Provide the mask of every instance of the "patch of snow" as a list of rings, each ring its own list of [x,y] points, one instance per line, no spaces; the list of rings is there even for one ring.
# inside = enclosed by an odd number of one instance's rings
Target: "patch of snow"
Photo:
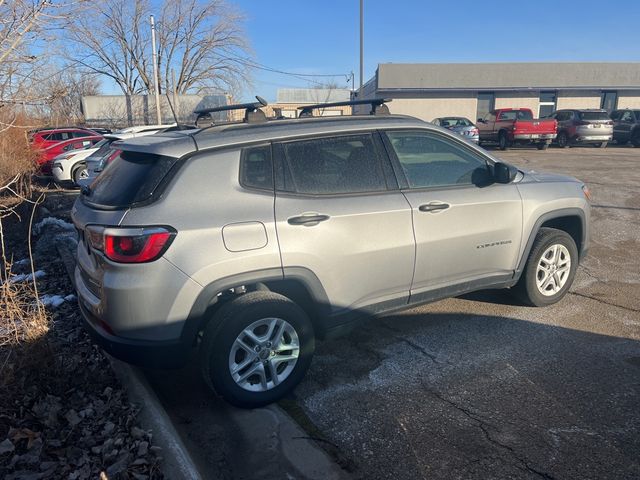
[[[69,294],[64,297],[64,300],[68,302],[72,302],[76,300],[78,298],[73,294]]]
[[[50,295],[46,294],[41,296],[40,296],[39,300],[41,304],[45,306],[45,307],[50,306],[56,308],[63,304],[65,302],[65,298],[60,295]]]
[[[34,273],[30,273],[26,274],[22,274],[14,275],[9,278],[9,283],[15,283],[27,281],[33,281],[34,277]],[[47,273],[42,270],[36,270],[35,273],[35,277],[36,279],[44,277]]]
[[[75,232],[75,228],[73,224],[67,222],[61,219],[53,217],[48,217],[37,223],[33,228],[33,233],[38,236],[46,226],[53,226],[63,231],[68,232]]]

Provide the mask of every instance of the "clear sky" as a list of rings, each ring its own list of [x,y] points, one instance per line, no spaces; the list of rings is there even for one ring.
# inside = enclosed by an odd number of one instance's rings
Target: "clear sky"
[[[443,62],[590,61],[640,61],[640,0],[556,0],[500,1],[486,0],[365,0],[365,82],[373,75],[378,63]],[[347,74],[353,70],[358,85],[359,55],[359,0],[228,0],[242,10],[247,17],[246,30],[257,62],[274,69],[303,74]],[[317,85],[298,77],[254,69],[254,84],[247,98],[254,92],[274,101],[277,87],[311,87]],[[348,84],[344,77],[316,77],[310,79],[316,82],[334,81],[343,87]]]

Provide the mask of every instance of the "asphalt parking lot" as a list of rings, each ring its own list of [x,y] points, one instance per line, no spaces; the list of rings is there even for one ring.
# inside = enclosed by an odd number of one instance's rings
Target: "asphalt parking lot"
[[[584,148],[492,152],[522,168],[570,174],[587,182],[593,193],[591,250],[579,271],[571,292],[560,304],[542,309],[519,306],[503,292],[484,292],[444,301],[368,322],[347,337],[321,344],[307,378],[296,391],[297,402],[312,423],[355,464],[353,475],[362,478],[495,478],[640,478],[640,229],[640,149],[622,147],[602,149]]]
[[[501,479],[512,478],[577,479],[640,478],[640,249],[640,150],[628,147],[586,148],[559,149],[517,149],[493,153],[522,168],[564,173],[583,179],[590,187],[593,195],[591,248],[570,292],[559,304],[542,309],[521,306],[503,292],[482,292],[439,302],[383,318],[369,320],[347,336],[320,344],[307,378],[282,405],[353,478]],[[240,413],[208,395],[196,376],[179,372],[156,377],[153,383],[192,444],[209,445],[209,470],[227,478],[278,478],[277,464],[260,472],[249,467],[255,454],[254,465],[269,465],[269,452],[247,443],[247,433],[235,432],[229,440],[225,424],[232,415],[244,415],[244,425],[251,425],[250,413]]]

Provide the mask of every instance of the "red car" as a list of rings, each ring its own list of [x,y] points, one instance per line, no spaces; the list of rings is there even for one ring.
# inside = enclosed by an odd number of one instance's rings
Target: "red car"
[[[481,144],[492,142],[498,143],[500,149],[505,150],[514,144],[535,144],[540,151],[546,149],[557,134],[557,123],[555,119],[535,119],[531,110],[527,108],[503,108],[491,111],[482,119],[478,119],[479,140]]]
[[[104,137],[94,134],[91,136],[87,136],[80,138],[73,138],[53,144],[45,148],[39,147],[38,145],[39,154],[37,161],[41,174],[51,174],[52,163],[54,158],[59,155],[73,150],[77,150],[89,147],[102,140]]]
[[[70,127],[70,128],[47,129],[36,131],[31,137],[31,141],[34,147],[39,148],[45,148],[63,141],[98,135],[96,132],[86,129]]]

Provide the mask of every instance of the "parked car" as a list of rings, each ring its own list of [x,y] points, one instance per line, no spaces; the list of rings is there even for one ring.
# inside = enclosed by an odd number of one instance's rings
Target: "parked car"
[[[39,149],[39,154],[37,159],[37,163],[40,171],[43,175],[48,175],[52,174],[53,159],[59,155],[65,153],[86,148],[95,144],[102,140],[102,136],[93,135],[95,136],[87,136],[79,138],[74,138],[56,143],[43,149]]]
[[[174,128],[175,125],[159,125],[135,127],[131,127],[125,131],[121,131],[118,133],[104,135],[107,142],[101,146],[101,148],[86,158],[86,172],[83,172],[76,184],[77,186],[82,187],[90,185],[101,172],[105,166],[118,157],[119,151],[117,147],[111,146],[114,141],[150,135]]]
[[[613,112],[612,111],[611,118],[613,122],[613,140],[620,144],[624,144],[630,142],[635,147],[640,147],[640,109],[621,109]]]
[[[33,148],[43,149],[60,142],[69,140],[99,135],[95,132],[87,129],[71,127],[61,128],[38,130],[33,132],[30,137]]]
[[[345,330],[352,321],[480,289],[509,287],[531,306],[556,304],[567,292],[588,246],[589,218],[588,190],[582,182],[568,176],[521,171],[456,135],[415,118],[385,114],[344,117],[267,120],[256,107],[245,114],[245,122],[190,131],[177,131],[119,141],[120,156],[76,200],[71,215],[79,234],[75,283],[86,328],[104,349],[123,360],[156,368],[182,365],[196,348],[205,382],[232,404],[254,408],[280,399],[301,380],[311,361],[316,340]],[[310,109],[362,102],[356,101],[305,107]]]
[[[613,123],[605,110],[595,109],[563,109],[555,112],[549,116],[558,122],[556,142],[560,148],[566,148],[572,145],[583,144],[594,144],[602,148],[607,146],[608,142],[612,140],[613,132]]]
[[[86,159],[101,148],[105,143],[110,143],[108,139],[104,138],[97,143],[88,146],[82,149],[63,153],[55,157],[52,162],[52,172],[55,182],[62,186],[71,186],[78,185],[79,180],[87,177]]]
[[[515,144],[535,144],[539,150],[545,150],[556,136],[556,119],[535,119],[531,110],[527,108],[503,108],[490,111],[484,118],[478,120],[479,137],[480,143],[497,143],[502,151]]]
[[[444,127],[454,132],[475,143],[479,143],[479,130],[470,120],[464,117],[444,117],[435,119],[431,122],[435,125]]]

